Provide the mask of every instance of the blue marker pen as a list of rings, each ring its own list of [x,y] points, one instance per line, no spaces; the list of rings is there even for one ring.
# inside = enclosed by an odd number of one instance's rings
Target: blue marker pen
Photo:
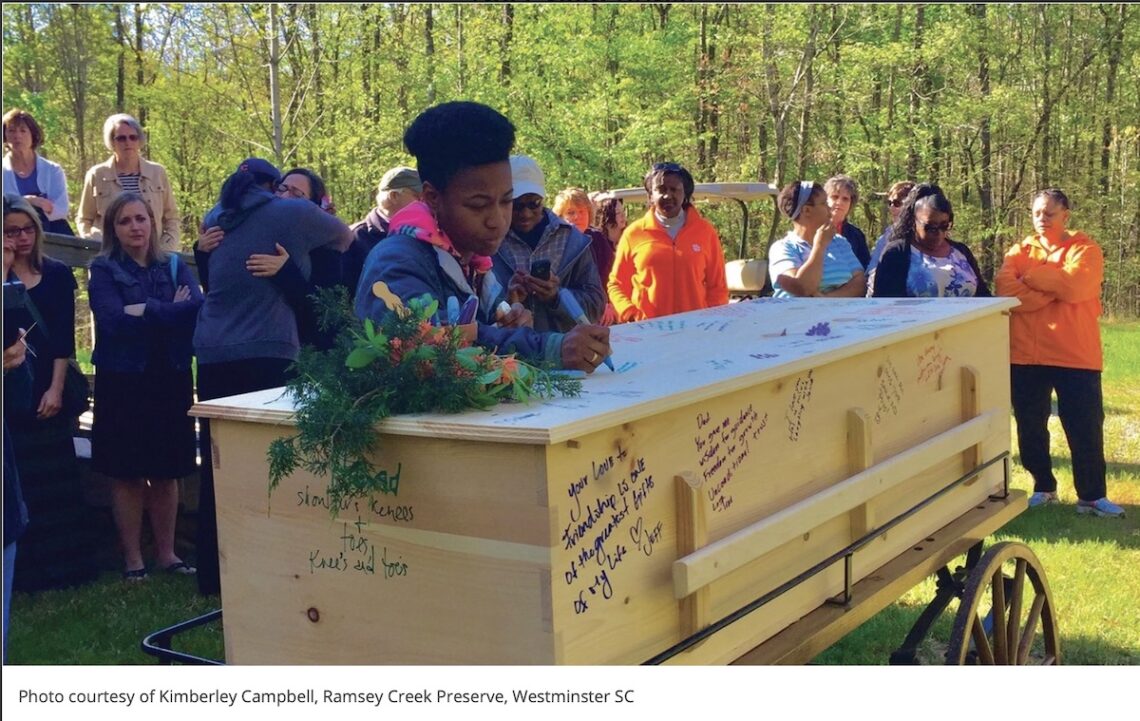
[[[561,304],[578,325],[589,325],[591,324],[583,309],[570,291],[564,288],[560,288],[558,292],[559,300]],[[606,356],[603,362],[610,370],[616,372],[615,368],[610,356]]]

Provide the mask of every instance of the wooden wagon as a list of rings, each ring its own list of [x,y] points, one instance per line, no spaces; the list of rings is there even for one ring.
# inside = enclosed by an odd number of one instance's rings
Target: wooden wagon
[[[1048,584],[1032,551],[1018,544],[1001,544],[982,555],[981,541],[1027,507],[1024,493],[1009,490],[1008,299],[760,300],[615,327],[612,332],[614,374],[603,367],[584,382],[582,396],[455,415],[399,416],[381,423],[374,463],[388,472],[391,493],[347,503],[332,518],[322,480],[298,473],[268,495],[265,450],[272,439],[290,433],[291,404],[279,389],[201,403],[191,412],[212,419],[226,659],[241,664],[689,664],[805,662],[933,572],[939,576],[939,592],[893,660],[912,663],[918,639],[953,597],[962,599],[947,660],[1013,663],[1059,659]],[[967,567],[953,572],[945,565],[965,552]]]

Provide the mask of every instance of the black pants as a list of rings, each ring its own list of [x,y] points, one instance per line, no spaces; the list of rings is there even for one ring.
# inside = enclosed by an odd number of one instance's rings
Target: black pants
[[[199,402],[203,401],[283,386],[288,378],[287,369],[293,361],[273,358],[256,358],[247,360],[219,363],[199,364],[197,380]],[[213,476],[213,456],[208,420],[200,419],[201,459],[199,499],[197,525],[197,577],[200,594],[211,595],[220,593],[220,575],[218,549],[216,509]]]
[[[1103,438],[1104,415],[1100,371],[1033,365],[1011,365],[1011,394],[1022,464],[1033,477],[1035,491],[1055,492],[1057,487],[1049,451],[1050,437],[1047,425],[1051,410],[1051,395],[1056,390],[1058,402],[1058,414],[1071,451],[1074,482],[1079,500],[1094,501],[1106,496],[1106,467]]]

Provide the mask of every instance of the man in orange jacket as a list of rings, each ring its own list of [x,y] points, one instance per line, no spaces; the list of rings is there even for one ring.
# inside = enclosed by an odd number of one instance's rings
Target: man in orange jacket
[[[695,186],[691,173],[676,163],[657,163],[646,176],[645,184],[651,206],[642,218],[630,223],[619,241],[608,285],[609,298],[622,322],[635,321],[727,304],[728,294],[723,250],[716,229],[696,211],[691,201]]]
[[[1058,188],[1039,191],[1031,207],[1035,233],[1010,249],[995,279],[996,294],[1019,298],[1021,305],[1013,309],[1010,322],[1011,356],[1011,395],[1022,462],[1034,479],[1034,492],[1029,501],[1030,507],[1057,502],[1056,487],[1049,450],[1048,421],[1053,390],[1057,392],[1058,412],[1071,451],[1074,482],[1078,496],[1077,512],[1106,517],[1122,517],[1125,510],[1107,499],[1103,431],[1104,416],[1101,380],[1103,357],[1098,322],[1104,258],[1098,245],[1085,234],[1065,229],[1070,215],[1068,198]]]

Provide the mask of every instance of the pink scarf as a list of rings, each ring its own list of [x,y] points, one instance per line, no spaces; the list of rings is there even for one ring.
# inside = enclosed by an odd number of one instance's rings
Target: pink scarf
[[[454,256],[462,267],[461,255],[454,247],[451,241],[439,227],[434,215],[428,205],[422,201],[415,201],[397,212],[390,220],[390,234],[400,234],[410,236],[444,250]],[[476,273],[485,273],[491,269],[493,261],[490,257],[472,254],[467,266]]]

